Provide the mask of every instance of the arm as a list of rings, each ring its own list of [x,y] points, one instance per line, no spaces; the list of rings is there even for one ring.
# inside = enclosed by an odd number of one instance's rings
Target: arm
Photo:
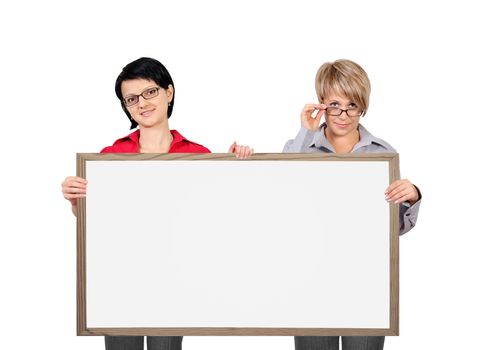
[[[400,226],[400,235],[404,234],[413,228],[416,224],[417,218],[422,197],[421,193],[418,188],[406,179],[402,179],[393,182],[387,189],[385,193],[387,201],[400,204],[399,212]]]
[[[421,202],[421,194],[420,199],[412,205],[408,205],[404,203],[400,205],[399,211],[400,219],[400,230],[399,234],[402,235],[406,233],[412,229],[416,225],[418,213],[419,213],[419,209]]]
[[[287,141],[283,149],[283,153],[298,153],[305,152],[305,150],[309,145],[313,139],[314,132],[319,129],[320,121],[326,110],[326,105],[320,104],[306,104],[301,112],[300,118],[301,120],[301,128],[296,137],[292,140]]]
[[[87,182],[84,178],[68,176],[61,184],[64,198],[69,201],[71,205],[71,209],[74,215],[77,216],[77,202],[78,198],[82,198],[86,196],[86,186]]]

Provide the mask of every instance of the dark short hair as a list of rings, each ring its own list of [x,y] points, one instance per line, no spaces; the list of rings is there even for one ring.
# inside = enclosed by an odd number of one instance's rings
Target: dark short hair
[[[174,84],[172,78],[164,65],[158,61],[152,58],[142,57],[126,65],[116,79],[115,88],[116,95],[120,100],[123,110],[131,122],[131,130],[139,125],[131,116],[124,103],[121,88],[122,82],[127,80],[140,79],[152,80],[160,87],[166,89],[172,84],[174,90]],[[174,104],[174,99],[175,91],[173,91],[172,101],[168,107],[168,118],[171,116]]]

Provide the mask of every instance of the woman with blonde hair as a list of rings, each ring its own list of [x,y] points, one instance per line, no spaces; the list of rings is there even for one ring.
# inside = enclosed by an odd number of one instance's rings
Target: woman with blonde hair
[[[360,120],[366,113],[368,109],[371,86],[368,76],[361,66],[350,60],[341,59],[336,61],[324,63],[318,70],[315,81],[315,87],[319,103],[309,103],[304,106],[300,115],[302,127],[296,137],[285,144],[283,152],[314,153],[370,153],[397,152],[387,142],[374,136],[360,124]],[[392,182],[385,191],[385,201],[400,204],[400,234],[406,233],[415,226],[421,200],[420,190],[405,178]],[[339,350],[339,336],[306,336],[304,337],[295,337],[295,350]],[[376,350],[383,349],[384,341],[384,336],[342,336],[342,350]],[[326,122],[320,124],[322,116]]]

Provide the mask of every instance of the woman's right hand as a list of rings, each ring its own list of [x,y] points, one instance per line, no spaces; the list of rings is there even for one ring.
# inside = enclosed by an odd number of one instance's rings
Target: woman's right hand
[[[77,207],[77,199],[82,198],[86,196],[86,188],[87,180],[80,177],[74,176],[68,176],[62,183],[62,190],[64,198],[69,201],[73,207]]]
[[[319,128],[321,119],[324,114],[325,114],[327,106],[323,104],[306,104],[303,109],[300,116],[301,118],[301,126],[311,131],[315,131]],[[313,115],[314,111],[318,111],[314,116]]]

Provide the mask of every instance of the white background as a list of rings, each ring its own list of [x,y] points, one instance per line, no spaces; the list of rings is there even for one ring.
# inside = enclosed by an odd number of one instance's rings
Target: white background
[[[156,57],[167,66],[176,83],[175,109],[169,123],[190,139],[209,147],[213,152],[224,152],[233,140],[252,145],[259,152],[279,152],[287,139],[294,137],[299,128],[299,113],[304,103],[315,101],[314,75],[321,62],[347,57],[361,64],[372,80],[371,106],[362,123],[374,134],[390,142],[400,153],[402,174],[420,187],[424,196],[417,227],[401,239],[401,291],[400,336],[386,338],[386,349],[427,349],[482,348],[485,331],[486,300],[485,213],[485,154],[483,150],[487,115],[485,99],[487,71],[484,34],[487,29],[480,1],[414,1],[401,2],[351,1],[243,1],[120,1],[116,2],[20,1],[2,4],[0,19],[0,86],[2,127],[0,140],[2,152],[0,236],[0,327],[2,348],[103,349],[103,338],[75,336],[75,220],[61,195],[60,184],[64,177],[75,173],[75,152],[97,152],[128,132],[129,124],[114,94],[114,80],[124,65],[142,56]],[[288,337],[186,337],[184,349],[293,349],[293,339]],[[247,220],[253,209],[249,207],[247,213],[235,213],[235,220]]]

